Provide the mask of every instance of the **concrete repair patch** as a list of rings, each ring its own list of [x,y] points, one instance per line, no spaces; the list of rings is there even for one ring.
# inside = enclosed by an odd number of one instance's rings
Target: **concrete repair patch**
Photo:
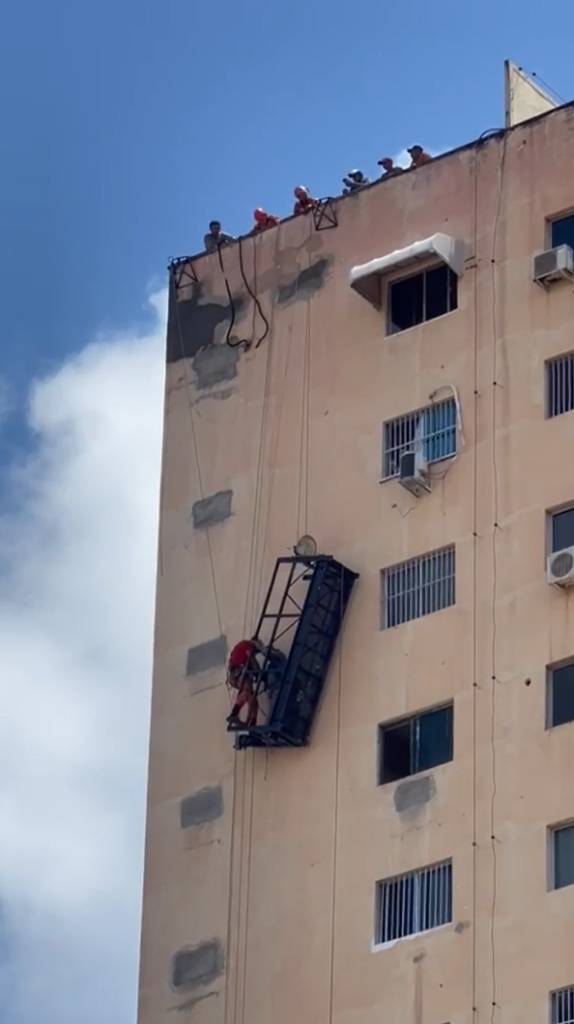
[[[228,651],[227,638],[221,634],[220,636],[195,646],[188,649],[186,663],[186,676],[192,676],[226,664]]]
[[[219,491],[215,494],[195,502],[192,508],[192,514],[193,526],[197,529],[209,527],[222,522],[231,515],[231,506],[233,494],[233,490]]]
[[[217,938],[194,946],[181,949],[173,956],[171,967],[171,984],[176,989],[190,989],[211,984],[224,971],[224,955],[221,943]]]
[[[223,813],[223,795],[221,786],[206,787],[183,799],[180,804],[180,823],[182,829],[198,826],[218,819]]]

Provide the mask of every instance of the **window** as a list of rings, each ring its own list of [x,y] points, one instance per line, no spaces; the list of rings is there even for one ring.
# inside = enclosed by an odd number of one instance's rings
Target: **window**
[[[451,268],[445,264],[440,265],[389,284],[388,293],[388,333],[393,335],[423,322],[431,320],[457,309],[457,276]]]
[[[574,884],[574,823],[562,826],[556,827],[551,830],[551,889],[558,889]]]
[[[574,985],[573,986],[551,993],[551,1003],[550,1024],[574,1024]]]
[[[420,932],[439,927],[452,921],[452,861],[447,861],[439,864],[377,883],[376,900],[376,922],[375,943],[380,944]]]
[[[563,244],[568,244],[574,251],[574,213],[567,216],[554,220],[550,224],[551,247],[554,248]]]
[[[551,360],[546,363],[546,417],[551,418],[574,410],[574,352]]]
[[[551,549],[550,553],[554,553],[574,545],[574,507],[570,507],[550,514],[550,541]]]
[[[453,545],[399,564],[382,571],[382,628],[386,629],[421,617],[454,605],[455,601],[455,547]]]
[[[387,479],[399,475],[401,456],[412,450],[419,440],[422,445],[422,449],[427,462],[436,462],[456,455],[457,439],[457,411],[455,399],[451,398],[386,422],[383,426],[383,478]]]
[[[448,762],[453,760],[453,704],[433,709],[388,725],[379,725],[379,761],[378,782],[382,784],[398,780]]]
[[[557,667],[550,667],[547,671],[547,727],[550,728],[574,721],[574,661]]]

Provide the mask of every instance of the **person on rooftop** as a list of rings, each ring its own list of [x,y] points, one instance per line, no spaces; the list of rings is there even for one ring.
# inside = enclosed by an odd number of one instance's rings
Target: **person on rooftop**
[[[385,157],[378,161],[378,165],[383,167],[383,171],[381,178],[383,179],[389,177],[398,175],[403,173],[404,168],[394,165],[394,160],[389,157]]]
[[[307,188],[302,186],[297,186],[294,190],[295,202],[293,210],[293,214],[296,215],[304,214],[311,211],[317,204],[317,200],[309,196],[309,192]]]
[[[280,220],[277,216],[269,214],[261,208],[257,208],[254,212],[254,219],[255,223],[253,229],[254,232],[259,232],[273,226],[279,224]]]
[[[369,179],[359,170],[351,170],[343,179],[343,183],[347,187],[343,189],[343,195],[350,194],[370,184]]]
[[[204,245],[206,252],[214,251],[221,246],[236,241],[231,235],[222,232],[220,221],[214,220],[209,223],[209,231],[204,237]]]
[[[432,156],[428,153],[419,145],[415,145],[407,150],[411,157],[411,168],[419,167],[432,161]]]

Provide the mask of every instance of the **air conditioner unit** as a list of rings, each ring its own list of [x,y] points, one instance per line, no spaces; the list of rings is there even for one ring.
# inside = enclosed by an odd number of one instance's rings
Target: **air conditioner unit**
[[[424,457],[419,447],[418,449],[404,453],[401,457],[400,461],[399,482],[403,487],[417,497],[420,497],[423,492],[430,492],[431,488],[426,459]]]
[[[574,546],[555,552],[548,556],[547,563],[547,581],[549,584],[566,588],[574,585]]]
[[[533,266],[533,280],[543,286],[561,278],[572,278],[574,274],[574,253],[572,248],[565,244],[539,254],[534,257]]]

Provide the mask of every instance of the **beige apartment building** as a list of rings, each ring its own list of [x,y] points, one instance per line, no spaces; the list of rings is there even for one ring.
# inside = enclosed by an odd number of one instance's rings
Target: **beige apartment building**
[[[139,1010],[139,1024],[406,1024],[574,1024],[574,602],[574,106],[538,102],[516,70],[507,69],[507,127],[437,159],[214,252],[174,262],[171,266],[163,465]],[[276,673],[257,676],[259,718],[255,728],[227,731],[226,660],[235,643],[257,631],[265,644],[284,653]],[[266,597],[279,558],[275,596]]]

